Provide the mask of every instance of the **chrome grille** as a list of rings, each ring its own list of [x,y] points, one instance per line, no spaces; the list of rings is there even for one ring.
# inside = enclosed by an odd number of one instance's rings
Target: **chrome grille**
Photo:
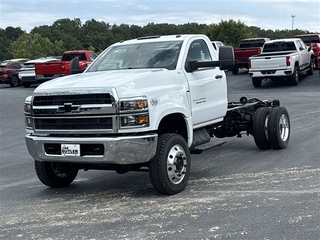
[[[33,105],[31,109],[31,115],[33,119],[33,125],[35,132],[51,134],[51,133],[62,134],[78,134],[76,133],[89,134],[99,132],[114,132],[117,127],[117,105],[112,94],[105,92],[101,93],[88,93],[82,94],[78,93],[49,95],[36,95],[33,99]]]
[[[110,104],[113,102],[109,93],[101,93],[99,94],[87,94],[69,95],[65,95],[43,96],[35,96],[33,101],[33,105],[36,106],[45,106],[58,105],[62,105],[65,103],[72,103],[73,105],[92,104]]]
[[[78,118],[72,117],[74,118],[49,118],[35,119],[35,128],[39,130],[80,130],[101,129],[112,129],[112,118],[110,117],[105,117],[83,118]]]

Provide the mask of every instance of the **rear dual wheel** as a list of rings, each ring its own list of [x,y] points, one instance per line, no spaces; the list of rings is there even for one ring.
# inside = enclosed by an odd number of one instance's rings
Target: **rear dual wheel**
[[[253,117],[253,134],[256,145],[258,147],[261,149],[270,149],[271,145],[268,138],[268,121],[270,110],[270,108],[266,107],[261,107],[256,110]]]
[[[287,147],[289,142],[290,136],[290,121],[288,113],[285,107],[276,107],[272,108],[264,107],[262,108],[258,108],[255,113],[253,119],[253,134],[254,140],[257,146],[261,149],[268,149],[272,147],[274,149],[283,149]]]
[[[269,141],[273,148],[274,149],[283,149],[287,147],[289,142],[290,136],[290,122],[289,115],[285,107],[276,107],[271,109],[268,120],[268,135]]]

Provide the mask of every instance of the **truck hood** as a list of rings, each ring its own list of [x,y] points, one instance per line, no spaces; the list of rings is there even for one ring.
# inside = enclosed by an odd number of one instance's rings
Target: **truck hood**
[[[182,86],[182,82],[181,74],[178,74],[176,70],[158,69],[129,69],[127,70],[117,70],[98,72],[89,72],[61,77],[51,80],[40,85],[35,89],[34,93],[40,93],[49,92],[54,94],[73,90],[77,91],[95,89],[107,89],[116,88],[119,97],[138,95],[148,92],[147,87],[150,91],[154,90],[158,90],[161,88],[168,88],[172,90],[172,85],[174,84]]]

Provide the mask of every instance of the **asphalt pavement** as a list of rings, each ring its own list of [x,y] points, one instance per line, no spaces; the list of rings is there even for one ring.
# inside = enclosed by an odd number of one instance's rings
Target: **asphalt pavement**
[[[129,239],[198,239],[307,240],[320,240],[320,84],[320,75],[316,70],[313,76],[302,76],[298,86],[290,86],[281,82],[264,81],[261,88],[254,88],[246,71],[241,71],[237,76],[227,71],[228,83],[229,101],[237,101],[242,96],[264,99],[279,99],[282,106],[286,107],[289,113],[291,125],[291,134],[289,146],[282,150],[261,150],[256,147],[252,136],[226,138],[226,143],[197,155],[192,155],[191,177],[186,188],[182,193],[172,196],[163,196],[156,193],[150,182],[148,173],[132,172],[120,175],[114,172],[97,170],[81,171],[76,179],[70,186],[60,189],[48,188],[39,181],[35,173],[33,160],[26,149],[24,137],[25,133],[24,125],[23,104],[25,97],[31,94],[35,87],[25,88],[21,87],[11,88],[7,85],[0,84],[0,239]]]

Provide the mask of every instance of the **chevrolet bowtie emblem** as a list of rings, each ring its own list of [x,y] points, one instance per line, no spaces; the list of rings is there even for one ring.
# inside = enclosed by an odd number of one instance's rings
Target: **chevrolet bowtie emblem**
[[[73,103],[64,103],[64,105],[59,107],[58,109],[58,113],[67,113],[78,112],[80,111],[79,106],[75,106],[71,104]]]
[[[72,110],[72,103],[66,103],[65,102],[64,107],[65,112],[71,112]]]

